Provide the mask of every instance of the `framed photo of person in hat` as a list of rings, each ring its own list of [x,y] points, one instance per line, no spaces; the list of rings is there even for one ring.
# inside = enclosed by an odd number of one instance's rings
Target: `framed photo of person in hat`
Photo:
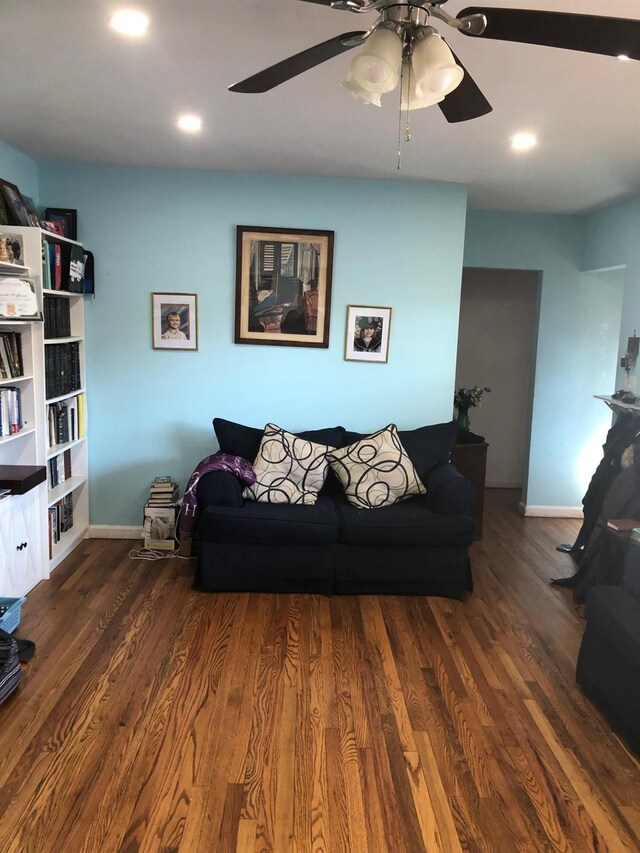
[[[377,363],[386,363],[388,359],[391,312],[391,307],[348,306],[345,355],[345,360],[363,361]]]

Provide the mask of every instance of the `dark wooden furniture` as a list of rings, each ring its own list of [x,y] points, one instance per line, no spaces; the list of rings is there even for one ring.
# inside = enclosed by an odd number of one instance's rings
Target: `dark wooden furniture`
[[[25,494],[33,488],[46,480],[46,466],[18,465],[5,465],[0,467],[0,488],[10,488],[12,494],[17,495]]]
[[[488,442],[479,442],[477,443],[455,443],[452,452],[452,462],[456,469],[473,483],[476,491],[476,500],[469,513],[476,523],[475,540],[482,540],[483,530],[483,518],[487,452]]]

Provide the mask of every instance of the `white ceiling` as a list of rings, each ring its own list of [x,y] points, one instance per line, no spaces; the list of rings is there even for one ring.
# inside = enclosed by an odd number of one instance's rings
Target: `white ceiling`
[[[340,85],[354,54],[346,53],[263,95],[230,94],[226,87],[284,58],[338,34],[368,28],[376,15],[357,15],[298,0],[151,0],[139,3],[97,0],[4,0],[0,5],[0,139],[33,157],[67,161],[309,175],[456,181],[469,185],[471,207],[564,212],[585,211],[640,190],[640,63],[541,47],[469,38],[438,25],[495,109],[490,115],[462,124],[448,124],[437,106],[411,113],[412,142],[403,145],[401,172],[397,171],[398,102],[395,93],[385,96],[382,109],[358,105]],[[488,0],[487,5],[640,18],[639,0]],[[142,42],[120,38],[106,26],[111,13],[122,5],[145,9],[152,18],[149,33]],[[200,137],[185,136],[174,128],[176,115],[189,110],[203,115],[205,127]],[[540,146],[526,154],[515,155],[509,148],[509,136],[523,129],[539,134]],[[444,9],[453,15],[470,4],[471,0],[449,0]]]

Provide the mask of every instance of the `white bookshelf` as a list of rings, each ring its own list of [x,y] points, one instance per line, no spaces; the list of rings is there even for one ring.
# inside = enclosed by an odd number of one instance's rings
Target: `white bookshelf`
[[[47,481],[33,490],[37,495],[39,529],[38,534],[40,553],[38,578],[30,577],[29,587],[21,589],[15,594],[22,595],[37,582],[47,576],[88,534],[89,525],[87,420],[84,332],[84,307],[82,295],[43,287],[47,279],[43,272],[43,247],[45,243],[71,244],[75,242],[40,229],[0,225],[0,234],[18,234],[23,238],[25,267],[7,270],[7,265],[0,266],[0,274],[27,275],[35,281],[39,309],[44,314],[46,300],[67,300],[70,308],[71,334],[66,337],[45,339],[43,322],[0,323],[0,331],[5,328],[21,332],[24,368],[24,377],[0,381],[0,386],[15,385],[21,389],[24,427],[18,434],[0,438],[0,465],[47,465]],[[51,345],[79,343],[80,373],[80,387],[70,392],[47,397],[45,374],[45,352]],[[48,405],[69,401],[80,394],[84,394],[84,436],[77,435],[62,443],[50,442]],[[50,534],[50,509],[69,496],[73,506],[73,526],[60,535],[60,540],[54,543]],[[71,476],[52,488],[49,484],[48,461],[68,450],[71,458]]]

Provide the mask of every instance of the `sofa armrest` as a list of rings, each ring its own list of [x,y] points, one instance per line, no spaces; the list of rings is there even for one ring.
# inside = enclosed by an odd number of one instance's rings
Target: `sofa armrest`
[[[633,596],[640,602],[640,546],[635,544],[630,544],[625,560],[625,568],[622,585]]]
[[[214,470],[203,475],[198,482],[196,491],[197,495],[199,512],[203,511],[210,505],[233,507],[239,507],[243,506],[242,492],[243,486],[240,480],[232,473],[221,470]]]
[[[475,500],[476,496],[475,488],[470,480],[459,473],[451,463],[444,463],[435,467],[427,474],[426,481],[428,508],[435,513],[447,515],[453,515],[457,514],[468,515],[471,507]]]

